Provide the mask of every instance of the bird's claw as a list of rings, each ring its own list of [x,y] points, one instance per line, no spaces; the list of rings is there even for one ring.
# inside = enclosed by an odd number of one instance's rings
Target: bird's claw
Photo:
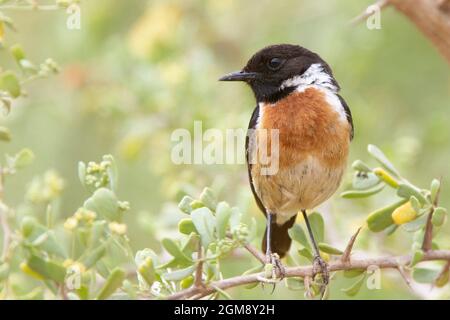
[[[257,279],[262,283],[263,287],[265,283],[273,284],[272,294],[275,288],[275,285],[285,277],[285,269],[279,258],[278,254],[272,253],[273,254],[268,254],[266,258],[266,262],[263,275],[258,275]]]
[[[329,282],[329,277],[330,279],[328,265],[319,255],[314,256],[313,267],[313,279],[315,279],[316,275],[320,274],[321,278],[321,293],[323,294]]]

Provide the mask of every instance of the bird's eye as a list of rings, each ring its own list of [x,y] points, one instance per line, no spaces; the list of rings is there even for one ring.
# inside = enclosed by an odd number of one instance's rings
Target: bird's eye
[[[273,58],[267,62],[267,67],[271,70],[275,71],[281,68],[282,64],[283,64],[284,60],[279,58]]]

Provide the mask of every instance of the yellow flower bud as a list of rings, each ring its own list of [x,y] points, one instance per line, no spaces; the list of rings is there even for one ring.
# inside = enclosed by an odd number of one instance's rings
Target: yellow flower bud
[[[43,280],[45,279],[42,275],[30,268],[26,262],[22,262],[20,265],[20,269],[26,274],[38,280]]]
[[[78,221],[77,219],[73,217],[69,217],[65,222],[64,224],[64,228],[70,231],[74,230],[77,226],[78,225]]]
[[[330,255],[327,253],[321,251],[320,254],[322,258],[325,262],[329,262],[330,260]]]
[[[182,289],[186,289],[192,286],[192,285],[194,281],[194,277],[192,276],[188,276],[188,277],[183,279],[180,283],[180,285]]]
[[[74,262],[73,260],[69,258],[70,259],[66,259],[63,263],[63,266],[66,268],[70,267]]]
[[[392,218],[395,224],[399,225],[407,223],[413,220],[417,217],[417,213],[416,212],[409,201],[407,202],[396,209],[394,211],[392,214]]]
[[[373,169],[373,173],[374,173],[382,180],[389,185],[394,188],[398,188],[399,186],[398,182],[385,170],[382,168],[377,168]]]
[[[110,231],[119,235],[123,235],[126,233],[127,229],[127,228],[126,224],[122,224],[115,222],[111,222],[109,225],[109,229],[112,230]]]

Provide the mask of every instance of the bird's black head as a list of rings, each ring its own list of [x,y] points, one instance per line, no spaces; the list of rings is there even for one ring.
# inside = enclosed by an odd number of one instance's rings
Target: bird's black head
[[[322,86],[335,91],[339,91],[339,86],[333,77],[331,69],[325,61],[318,55],[300,46],[287,44],[279,44],[266,47],[254,54],[248,62],[246,66],[240,71],[231,73],[219,79],[221,81],[243,81],[250,85],[258,102],[274,102],[289,94],[299,86],[314,85]]]

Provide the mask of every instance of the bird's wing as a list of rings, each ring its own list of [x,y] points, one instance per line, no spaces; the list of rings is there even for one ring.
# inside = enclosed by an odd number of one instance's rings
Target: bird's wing
[[[252,169],[252,165],[249,160],[251,150],[249,150],[249,136],[250,132],[247,132],[245,147],[247,164],[249,180],[251,189],[257,204],[260,209],[264,214],[265,215],[267,214],[265,209],[262,203],[255,190],[255,188],[253,182],[251,170]],[[259,106],[258,104],[254,110],[249,123],[248,129],[255,129],[258,120],[259,114]]]
[[[351,127],[350,138],[350,140],[352,140],[354,136],[354,128],[352,116],[351,111],[347,104],[343,98],[343,97],[338,94],[337,95],[345,111],[347,120],[349,123]]]

